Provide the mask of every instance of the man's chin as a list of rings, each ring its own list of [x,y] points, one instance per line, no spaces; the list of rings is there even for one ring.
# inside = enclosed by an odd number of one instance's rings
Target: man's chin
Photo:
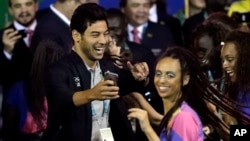
[[[17,21],[18,23],[26,27],[30,26],[33,22],[35,20],[29,19],[24,19],[26,20],[21,20]]]

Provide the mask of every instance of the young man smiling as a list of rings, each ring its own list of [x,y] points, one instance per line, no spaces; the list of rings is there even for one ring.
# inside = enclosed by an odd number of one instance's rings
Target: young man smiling
[[[107,22],[105,9],[95,3],[81,4],[74,12],[70,25],[72,38],[74,43],[73,49],[70,54],[51,67],[48,76],[48,92],[47,96],[49,109],[47,129],[44,134],[42,141],[93,141],[100,140],[100,135],[101,129],[112,131],[114,140],[125,141],[134,141],[131,126],[126,116],[127,110],[121,108],[123,107],[120,99],[119,90],[124,89],[120,82],[132,83],[125,80],[120,80],[120,78],[133,78],[129,80],[145,80],[148,74],[148,66],[144,62],[133,65],[128,62],[130,73],[121,73],[125,70],[120,70],[113,65],[113,63],[103,59],[104,51],[108,45],[110,39]],[[103,76],[106,71],[115,72],[119,74],[118,87],[113,80],[104,80]],[[119,124],[119,128],[113,128],[118,126]]]

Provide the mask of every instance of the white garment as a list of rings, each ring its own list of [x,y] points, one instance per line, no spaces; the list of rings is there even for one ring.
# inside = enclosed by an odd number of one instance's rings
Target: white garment
[[[63,14],[54,7],[52,3],[50,6],[50,9],[61,19],[69,26],[70,26],[70,20]]]
[[[149,20],[155,23],[159,22],[158,21],[157,9],[157,5],[155,4],[150,8],[149,15]]]
[[[109,111],[109,106],[110,100],[101,101],[97,100],[95,100],[91,102],[92,110],[92,132],[91,141],[99,141],[99,130],[103,128],[107,128],[109,125],[108,121]],[[98,62],[95,69],[94,70],[88,66],[87,66],[86,62],[85,64],[88,70],[90,71],[91,75],[91,88],[92,88],[98,83],[102,80],[103,76],[102,77],[102,72],[100,67],[99,62]]]
[[[147,23],[142,25],[141,25],[137,27],[132,26],[131,24],[128,24],[127,28],[128,30],[129,41],[133,42],[133,38],[132,29],[133,31],[135,27],[136,28],[138,31],[138,35],[140,39],[142,39],[144,30],[147,25]]]

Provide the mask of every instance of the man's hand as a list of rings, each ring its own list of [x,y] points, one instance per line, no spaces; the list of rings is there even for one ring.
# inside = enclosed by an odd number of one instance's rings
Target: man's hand
[[[139,81],[146,80],[149,72],[149,70],[148,66],[146,62],[143,62],[132,65],[130,61],[128,61],[127,64],[128,67],[135,79]]]
[[[90,89],[82,91],[75,92],[73,96],[73,101],[75,105],[76,106],[80,106],[84,104],[88,103],[94,100],[99,100],[114,99],[119,98],[118,91],[119,93],[119,87],[114,85],[115,83],[111,80],[101,80],[97,85]]]
[[[119,97],[118,91],[119,93],[119,87],[114,85],[114,81],[110,80],[103,80],[99,82],[96,86],[91,89],[91,93],[90,98],[93,100],[98,100],[115,99]]]
[[[18,31],[13,30],[15,29],[10,28],[5,30],[4,30],[3,34],[2,39],[4,46],[4,50],[8,52],[9,53],[11,53],[13,51],[15,43],[21,38],[21,35],[18,34]]]

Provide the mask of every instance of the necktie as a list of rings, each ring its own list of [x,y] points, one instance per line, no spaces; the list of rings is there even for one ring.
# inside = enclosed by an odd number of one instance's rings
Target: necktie
[[[133,41],[137,43],[140,43],[140,39],[138,35],[139,32],[135,27],[132,31],[133,37]]]
[[[30,29],[28,29],[27,32],[28,38],[28,42],[29,46],[30,46],[32,38],[34,31]]]

